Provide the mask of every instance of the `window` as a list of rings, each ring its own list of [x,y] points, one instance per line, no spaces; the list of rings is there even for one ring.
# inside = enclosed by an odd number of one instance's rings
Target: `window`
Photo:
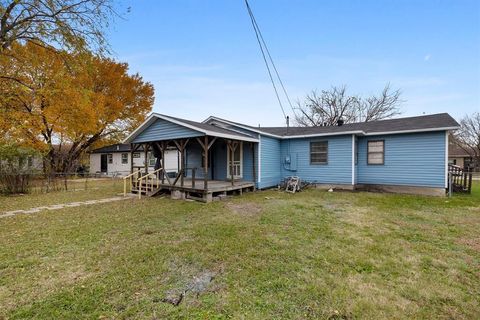
[[[133,152],[133,158],[140,158],[140,153],[139,152],[135,152],[134,154]]]
[[[150,153],[149,151],[148,156],[148,166],[150,167],[154,167],[156,163],[156,159],[151,151]]]
[[[328,164],[328,141],[318,141],[314,142],[310,142],[310,163],[313,164]]]
[[[372,165],[383,165],[384,163],[384,140],[380,140],[378,141],[368,141],[368,149],[367,151],[368,155],[367,160],[367,164]]]
[[[110,164],[114,163],[113,162],[113,155],[112,154],[108,154],[107,157],[109,165]]]
[[[128,164],[128,153],[122,153],[121,156],[121,163],[124,164]]]

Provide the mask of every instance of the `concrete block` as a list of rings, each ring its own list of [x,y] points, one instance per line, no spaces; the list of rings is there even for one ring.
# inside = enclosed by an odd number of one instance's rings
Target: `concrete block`
[[[185,193],[184,191],[176,190],[172,190],[171,193],[171,199],[176,200],[183,200],[187,197],[185,197]]]

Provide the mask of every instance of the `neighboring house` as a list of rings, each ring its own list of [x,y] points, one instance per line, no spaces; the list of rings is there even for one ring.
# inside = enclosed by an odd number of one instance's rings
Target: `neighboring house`
[[[184,156],[180,153],[179,169],[183,165],[186,178],[191,176],[190,169],[197,168],[197,178],[201,177],[205,180],[204,199],[208,200],[207,193],[217,192],[207,185],[208,180],[219,181],[232,181],[232,188],[236,181],[252,182],[259,189],[274,187],[280,184],[287,176],[297,176],[304,181],[328,187],[351,189],[361,188],[399,192],[438,195],[444,195],[447,184],[448,156],[448,140],[449,132],[459,128],[459,124],[447,113],[360,123],[345,124],[340,126],[306,127],[254,127],[211,116],[202,123],[154,113],[140,126],[126,138],[124,142],[149,147],[168,141],[171,146],[174,141],[177,146],[186,144]],[[174,190],[178,186],[170,185],[168,190]],[[181,191],[189,190],[184,186]]]
[[[460,167],[466,169],[470,169],[474,170],[477,166],[474,159],[471,154],[470,154],[453,141],[450,141],[449,148],[449,164],[452,164]]]
[[[130,144],[114,144],[111,145],[92,150],[90,153],[90,173],[99,173],[107,175],[127,175],[131,172],[132,164],[131,166],[132,157],[133,155],[133,168],[138,169],[143,169],[145,166],[145,153],[142,146],[133,152],[131,152]],[[178,167],[178,156],[177,151],[173,149],[168,149],[165,154],[167,172],[176,172]],[[151,152],[147,152],[148,167],[150,171],[154,170],[156,159]]]

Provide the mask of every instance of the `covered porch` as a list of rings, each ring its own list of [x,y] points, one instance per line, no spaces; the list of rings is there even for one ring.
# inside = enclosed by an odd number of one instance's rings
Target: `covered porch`
[[[246,191],[252,191],[256,189],[258,150],[258,138],[206,124],[198,123],[186,120],[157,115],[154,121],[147,119],[147,123],[139,127],[127,140],[131,145],[132,156],[138,149],[143,149],[146,161],[142,167],[136,167],[131,163],[131,174],[125,178],[129,180],[130,191],[139,195],[153,196],[159,193],[170,193],[173,199],[185,199],[189,198],[209,202],[225,195],[234,193],[241,194]],[[165,170],[165,152],[172,149],[176,149],[178,155],[177,168],[174,172]],[[155,163],[153,172],[148,166]]]

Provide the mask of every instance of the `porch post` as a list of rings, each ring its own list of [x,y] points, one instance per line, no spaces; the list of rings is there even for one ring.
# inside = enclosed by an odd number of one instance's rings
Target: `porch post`
[[[165,145],[163,141],[162,141],[160,145],[160,148],[162,160],[162,169],[161,174],[162,178],[161,183],[164,184],[165,174],[166,174],[165,169]]]
[[[148,174],[148,153],[149,145],[150,144],[146,143],[144,145],[144,150],[145,162],[144,166],[145,172],[145,174]]]
[[[185,166],[185,153],[186,147],[189,141],[189,139],[180,139],[179,141],[175,140],[173,140],[180,154],[180,166],[179,170],[180,178],[180,183],[183,188],[184,184]],[[191,184],[194,184],[193,180]]]
[[[130,174],[132,174],[134,170],[133,156],[134,152],[134,144],[132,143],[130,143]]]
[[[235,143],[230,140],[227,140],[227,145],[229,157],[229,163],[231,179],[231,185],[234,186],[234,180],[233,163],[234,159]]]
[[[204,191],[206,192],[208,188],[208,153],[209,149],[208,142],[208,137],[206,134],[204,138],[204,143],[203,147],[204,151]]]
[[[255,146],[253,142],[251,142],[252,158],[252,168],[254,183],[254,190],[256,190],[256,184],[257,178],[256,174],[255,157]]]
[[[181,173],[180,182],[182,188],[184,185],[185,167],[185,150],[188,140],[184,142],[183,139],[180,143],[181,147],[179,151],[180,151],[181,164],[180,165],[181,167],[179,175]]]

